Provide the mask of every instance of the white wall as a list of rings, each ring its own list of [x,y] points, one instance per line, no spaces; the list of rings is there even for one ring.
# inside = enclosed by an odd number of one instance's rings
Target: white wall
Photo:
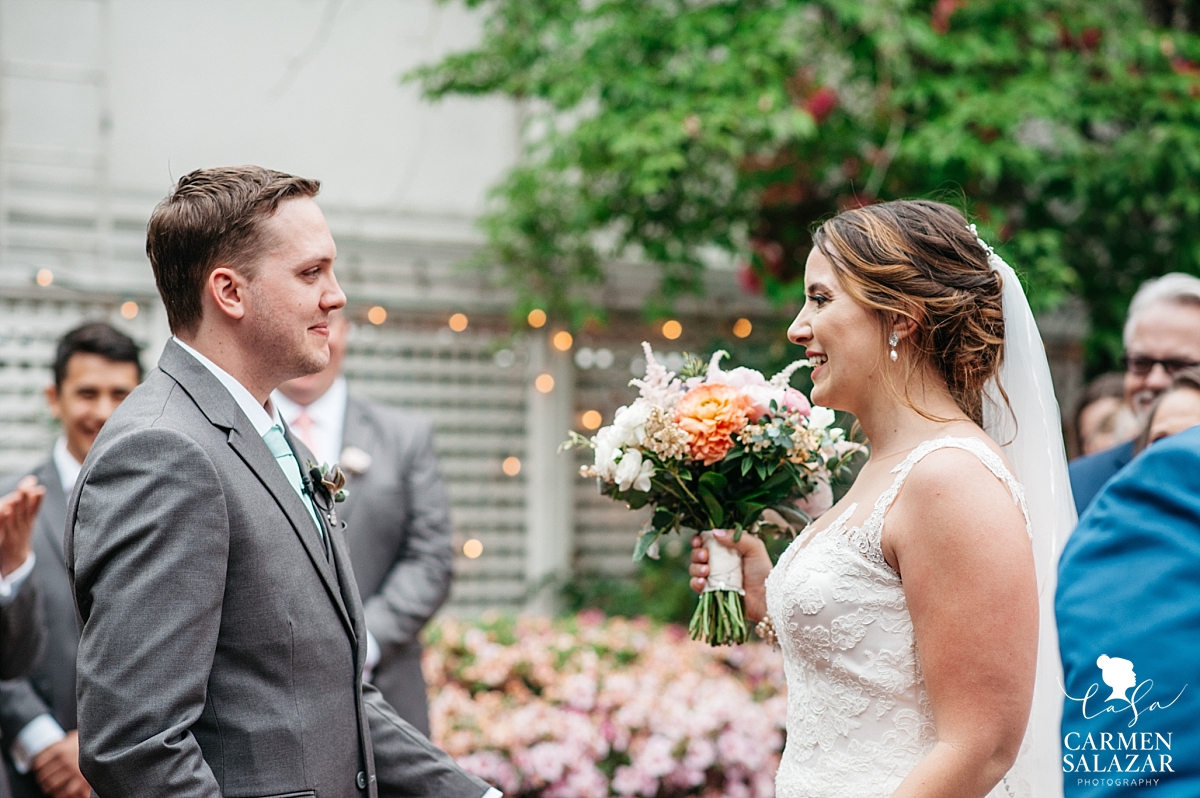
[[[139,225],[177,177],[201,166],[254,163],[317,178],[323,181],[322,200],[336,229],[359,229],[370,220],[386,220],[390,237],[462,243],[477,240],[471,223],[481,210],[487,190],[514,160],[518,150],[517,118],[512,104],[498,99],[454,99],[432,105],[421,100],[416,84],[400,82],[403,74],[446,53],[468,48],[478,36],[478,20],[459,5],[415,0],[0,0],[0,55],[4,70],[0,96],[0,211],[0,281],[25,283],[50,251],[63,250],[63,239],[47,241],[21,227],[68,226],[72,235],[95,238],[71,244],[75,256],[58,258],[60,277],[82,288],[149,288],[149,272],[139,254]]]

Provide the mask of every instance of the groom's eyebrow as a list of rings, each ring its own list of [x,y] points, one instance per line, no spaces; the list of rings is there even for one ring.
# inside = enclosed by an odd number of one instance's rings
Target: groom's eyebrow
[[[819,282],[815,282],[808,285],[806,289],[809,292],[830,292],[830,290],[827,286]]]

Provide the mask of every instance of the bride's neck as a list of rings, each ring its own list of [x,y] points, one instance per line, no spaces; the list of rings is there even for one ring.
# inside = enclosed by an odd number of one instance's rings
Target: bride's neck
[[[891,392],[879,391],[856,413],[856,418],[865,436],[870,443],[873,457],[883,457],[912,448],[927,440],[951,434],[953,429],[973,423],[959,407],[944,384],[938,385],[922,379],[909,386],[908,398],[913,406],[893,396]]]

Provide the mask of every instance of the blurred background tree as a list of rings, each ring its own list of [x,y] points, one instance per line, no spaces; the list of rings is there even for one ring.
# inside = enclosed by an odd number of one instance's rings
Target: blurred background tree
[[[933,196],[962,206],[1023,276],[1036,309],[1048,310],[1073,293],[1084,299],[1093,325],[1087,354],[1091,372],[1111,367],[1120,354],[1120,326],[1129,297],[1142,280],[1167,271],[1200,271],[1200,55],[1195,2],[1118,0],[737,0],[465,0],[485,13],[485,34],[477,48],[414,72],[427,96],[502,94],[524,102],[528,146],[523,160],[494,191],[482,261],[502,266],[523,300],[518,312],[537,306],[578,325],[599,311],[589,298],[604,279],[604,263],[623,257],[659,267],[662,289],[646,309],[650,315],[665,312],[678,295],[701,292],[701,273],[713,261],[737,262],[743,286],[785,303],[799,300],[812,226],[842,208],[891,198]]]

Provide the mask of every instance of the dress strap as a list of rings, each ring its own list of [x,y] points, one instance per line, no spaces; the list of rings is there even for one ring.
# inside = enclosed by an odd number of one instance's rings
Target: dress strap
[[[1031,523],[1023,488],[1010,473],[999,456],[979,439],[968,437],[946,437],[925,441],[913,450],[904,460],[891,471],[897,475],[889,489],[879,496],[864,528],[877,546],[882,530],[884,517],[896,498],[904,481],[918,462],[932,452],[945,448],[958,448],[975,454],[994,476],[1007,486],[1025,518],[1027,535],[1032,536]]]

